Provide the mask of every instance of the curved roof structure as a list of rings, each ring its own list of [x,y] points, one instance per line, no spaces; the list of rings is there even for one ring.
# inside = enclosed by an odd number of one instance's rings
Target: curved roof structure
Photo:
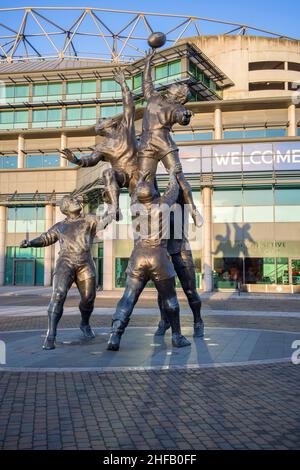
[[[164,31],[167,37],[167,46],[173,45],[183,38],[200,35],[219,34],[250,34],[260,36],[267,36],[285,39],[295,39],[279,33],[261,29],[250,25],[215,19],[193,16],[148,12],[81,7],[42,7],[0,8],[0,62],[10,62],[34,60],[78,59],[103,61],[108,62],[115,61],[125,62],[136,60],[144,55],[147,48],[147,37],[154,31]]]

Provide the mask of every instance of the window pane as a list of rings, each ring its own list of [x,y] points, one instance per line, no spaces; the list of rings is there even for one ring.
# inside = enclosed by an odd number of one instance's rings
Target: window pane
[[[247,222],[273,222],[273,206],[261,206],[257,207],[253,206],[248,206],[250,207],[244,207],[244,221]]]
[[[96,117],[96,107],[83,107],[82,110],[82,120],[87,121],[88,121],[92,124],[95,123]]]
[[[116,82],[112,79],[101,79],[100,84],[100,88],[101,92],[105,92],[104,93],[108,92],[112,92],[116,91]]]
[[[28,125],[28,111],[15,111],[15,117],[14,115],[15,121],[15,125],[19,124],[24,124]]]
[[[90,80],[86,81],[83,81],[82,84],[82,95],[84,95],[86,94],[90,96],[91,95],[96,96],[96,80]]]
[[[47,84],[41,83],[37,83],[39,84],[33,84],[33,97],[38,97],[45,96],[46,98],[47,94]]]
[[[79,107],[75,107],[77,108],[67,108],[66,113],[66,125],[69,126],[76,126],[80,125],[81,112],[81,108]]]
[[[269,189],[262,189],[256,188],[258,189],[244,189],[243,193],[244,201],[244,205],[248,206],[249,205],[255,205],[253,206],[261,205],[265,206],[268,205],[272,205],[273,203],[273,192],[271,188]]]
[[[242,191],[240,190],[235,190],[221,191],[215,190],[213,193],[213,202],[215,206],[242,206]]]
[[[246,283],[251,284],[275,284],[275,258],[245,258],[245,279]]]
[[[292,273],[292,284],[295,285],[300,285],[300,259],[293,259],[291,263]]]
[[[0,168],[8,169],[11,168],[17,168],[18,162],[18,157],[16,156],[1,156],[0,159]]]
[[[142,84],[142,74],[139,74],[133,77],[133,88],[136,90],[140,88],[141,88]]]
[[[60,127],[61,125],[62,116],[62,112],[61,108],[55,108],[53,109],[48,109],[47,122],[48,127]]]
[[[243,221],[242,214],[242,207],[214,207],[213,210],[213,223],[234,222],[241,222]]]
[[[278,205],[298,205],[300,200],[300,189],[296,188],[291,188],[287,189],[275,189],[275,204]]]
[[[47,125],[47,110],[33,110],[32,117],[32,126],[33,128],[38,127],[46,127]]]
[[[240,258],[214,258],[214,284],[215,288],[237,288],[237,282],[242,280],[243,274],[243,260]]]
[[[168,65],[166,64],[158,66],[155,69],[155,78],[158,80],[164,78],[166,78],[168,75]]]
[[[102,118],[106,118],[111,117],[118,114],[122,112],[123,107],[120,105],[116,105],[112,106],[105,106],[101,107],[100,112],[100,114]]]
[[[126,281],[126,270],[129,258],[116,258],[115,261],[115,287],[125,287]]]
[[[28,168],[36,168],[43,167],[43,156],[41,155],[26,155],[25,163],[25,167]]]
[[[276,270],[277,280],[277,284],[289,284],[289,269],[288,258],[277,258],[276,261]]]
[[[300,220],[300,205],[294,205],[290,206],[275,206],[275,222],[299,222]]]
[[[49,83],[48,86],[48,100],[54,100],[61,99],[62,97],[62,83]]]
[[[66,89],[67,98],[73,98],[77,95],[78,98],[81,94],[81,81],[75,81],[73,82],[67,82],[67,91]]]

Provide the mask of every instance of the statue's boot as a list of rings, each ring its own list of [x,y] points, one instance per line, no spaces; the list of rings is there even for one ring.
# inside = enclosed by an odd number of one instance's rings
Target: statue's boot
[[[157,331],[156,329],[155,334],[155,336],[164,336],[166,332],[171,326],[170,322],[167,320],[161,319],[158,325]]]
[[[81,322],[80,326],[80,330],[81,330],[83,334],[86,339],[94,339],[96,335],[89,324],[84,324]]]
[[[57,326],[60,319],[62,315],[62,310],[49,310],[48,313],[48,329],[45,340],[44,339],[43,349],[46,350],[50,350],[55,349],[55,342],[57,331]]]
[[[172,333],[172,343],[173,347],[179,347],[177,348],[189,346],[192,344],[181,334],[180,320],[179,313],[179,309],[170,309],[167,311],[167,315],[169,319],[171,325]]]
[[[194,324],[194,337],[204,337],[204,323],[202,319],[199,322],[195,323]]]
[[[107,349],[108,350],[114,351],[118,351],[120,346],[120,343],[122,335],[123,334],[125,329],[125,325],[123,321],[119,320],[115,320],[112,324],[111,334],[108,342]]]

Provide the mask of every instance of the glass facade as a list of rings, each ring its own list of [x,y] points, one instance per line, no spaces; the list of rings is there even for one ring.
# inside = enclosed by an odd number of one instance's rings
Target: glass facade
[[[14,207],[8,207],[7,224],[7,233],[42,233],[45,229],[45,208],[41,206],[18,206]]]
[[[18,166],[18,157],[16,156],[0,156],[0,169],[16,169]]]
[[[39,154],[37,155],[26,155],[25,160],[25,167],[28,168],[55,168],[60,167],[60,155],[56,154]]]
[[[0,129],[8,129],[6,130],[20,128],[24,129],[28,127],[28,111],[26,110],[15,110],[11,111],[0,111]]]
[[[6,284],[15,285],[43,285],[44,281],[44,248],[21,248],[14,246],[9,246],[6,250],[6,259],[5,282]]]
[[[78,100],[87,100],[96,98],[96,88],[97,84],[96,80],[79,80],[77,81],[68,81],[66,91],[66,99],[71,101]]]
[[[181,60],[178,60],[163,64],[155,67],[155,84],[158,85],[171,83],[177,80],[180,80],[181,76]]]
[[[287,130],[284,128],[279,128],[275,129],[255,129],[249,130],[251,129],[235,130],[225,130],[223,134],[224,139],[235,139],[254,138],[252,139],[259,138],[266,138],[279,137],[283,137],[287,135]]]
[[[96,121],[96,107],[89,106],[83,107],[68,107],[66,111],[66,126],[74,127],[81,126],[94,125]]]
[[[55,127],[61,127],[62,123],[62,109],[60,108],[46,108],[48,109],[43,109],[33,110],[32,115],[32,128]]]
[[[123,112],[123,106],[121,105],[111,105],[109,106],[102,106],[100,110],[100,114],[101,118],[108,118],[113,117],[113,116]]]
[[[49,102],[53,101],[62,100],[63,96],[63,84],[60,82],[44,82],[40,83],[34,83],[32,90],[32,102]]]
[[[27,102],[29,99],[29,85],[21,84],[19,85],[7,85],[4,87],[4,91],[3,96],[1,96],[0,104],[8,104]]]

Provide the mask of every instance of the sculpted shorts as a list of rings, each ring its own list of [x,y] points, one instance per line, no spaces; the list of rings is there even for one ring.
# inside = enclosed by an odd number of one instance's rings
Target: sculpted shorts
[[[172,152],[178,151],[178,148],[176,144],[170,136],[169,132],[165,133],[166,132],[157,132],[147,133],[141,141],[138,153],[138,158],[153,158],[159,162],[163,157]]]
[[[68,258],[70,257],[59,257],[55,268],[54,275],[61,277],[66,280],[73,281],[82,281],[96,276],[95,264],[92,258],[90,257],[84,260],[74,259]]]
[[[172,263],[169,258],[165,247],[159,246],[154,247],[136,246],[131,255],[126,271],[128,276],[135,277],[146,282],[149,280],[156,282],[167,279],[173,278],[176,274]]]

